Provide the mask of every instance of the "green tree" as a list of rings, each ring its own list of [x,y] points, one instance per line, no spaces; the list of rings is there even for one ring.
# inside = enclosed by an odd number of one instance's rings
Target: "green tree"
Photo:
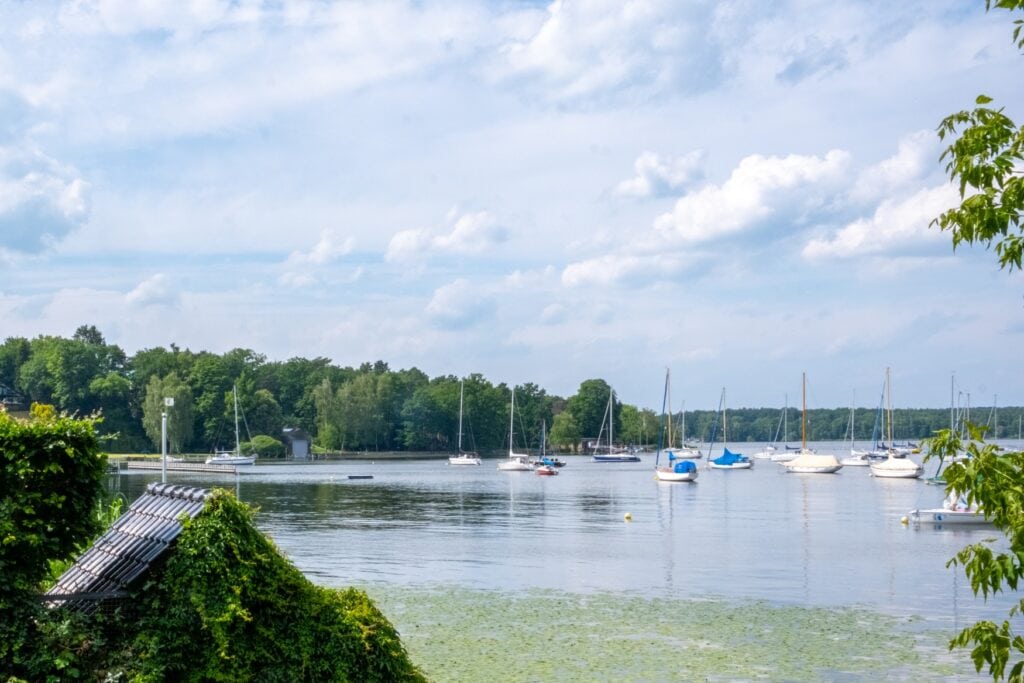
[[[21,390],[19,379],[19,373],[21,366],[30,358],[31,347],[28,339],[21,337],[8,337],[0,347],[0,384],[4,385],[11,389]]]
[[[168,416],[167,431],[170,452],[181,452],[186,444],[191,440],[194,423],[193,416],[193,402],[191,389],[175,372],[164,378],[154,376],[150,378],[143,407],[143,423],[145,431],[158,451],[161,449],[162,413],[166,410]],[[164,398],[172,398],[175,404],[169,407],[165,406]]]
[[[549,436],[550,442],[560,449],[569,449],[575,451],[581,439],[581,433],[572,412],[565,410],[554,416],[552,427]]]
[[[990,107],[992,98],[979,94],[974,110],[956,112],[943,120],[938,129],[940,140],[953,139],[941,157],[947,161],[946,169],[952,181],[958,185],[962,204],[937,217],[931,224],[952,232],[954,248],[962,243],[980,243],[988,247],[994,243],[1000,266],[1009,270],[1021,269],[1024,252],[1024,238],[1022,222],[1024,215],[1024,178],[1018,169],[1024,160],[1024,127],[1019,127],[1002,110]],[[1015,11],[1024,8],[1024,0],[986,0],[986,9],[999,8]],[[1019,48],[1024,48],[1024,23],[1017,19],[1013,37]]]
[[[952,139],[942,156],[951,180],[958,185],[962,203],[933,220],[932,225],[952,232],[953,246],[978,243],[994,248],[1001,268],[1010,271],[1022,269],[1024,197],[1024,178],[1019,170],[1024,158],[1024,127],[1019,127],[1000,109],[989,107],[993,99],[979,94],[974,110],[957,112],[943,119],[937,131],[941,140]],[[986,542],[975,544],[962,549],[950,563],[962,566],[976,595],[988,596],[1005,588],[1015,590],[1024,574],[1024,453],[999,454],[993,445],[985,445],[978,430],[972,428],[967,460],[950,465],[946,470],[947,491],[965,495],[969,502],[977,505],[1009,542],[1009,551],[996,553]],[[951,642],[950,647],[972,647],[971,656],[978,672],[986,666],[994,680],[1024,681],[1024,635],[1014,632],[1009,619],[999,624],[984,619],[962,630]],[[944,457],[958,452],[962,446],[957,435],[945,429],[929,444],[930,456]],[[986,10],[997,8],[1016,12],[1024,8],[1024,0],[986,0]],[[1024,49],[1024,20],[1015,19],[1013,37],[1018,48]],[[1024,606],[1024,599],[1010,610],[1010,616],[1018,615]],[[1005,670],[1012,656],[1019,659],[1011,665],[1008,677]]]
[[[573,414],[583,438],[593,438],[598,436],[605,419],[611,388],[603,379],[590,379],[582,382],[576,394],[568,399],[567,408]],[[616,398],[614,414],[615,418],[614,429],[615,433],[621,433],[621,412],[619,408],[620,404]],[[604,428],[607,433],[609,425],[605,424]]]

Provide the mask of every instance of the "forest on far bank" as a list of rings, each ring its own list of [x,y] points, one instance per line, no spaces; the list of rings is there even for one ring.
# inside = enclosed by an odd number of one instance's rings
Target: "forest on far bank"
[[[141,350],[130,356],[107,341],[96,327],[84,324],[70,337],[8,337],[0,347],[0,399],[12,410],[26,410],[31,403],[52,405],[57,411],[81,415],[102,413],[101,429],[110,452],[159,452],[160,416],[166,396],[175,400],[169,409],[168,434],[173,453],[205,453],[234,447],[233,389],[237,387],[243,442],[260,435],[280,440],[284,427],[305,430],[318,448],[328,451],[453,451],[457,449],[460,390],[464,406],[463,449],[490,452],[508,449],[511,387],[476,374],[462,378],[446,375],[431,378],[416,368],[393,370],[383,361],[342,368],[325,358],[272,361],[251,349],[234,349],[222,354],[182,349],[175,345]],[[545,428],[549,444],[562,451],[576,450],[584,440],[607,435],[606,417],[610,386],[601,378],[584,379],[573,396],[560,397],[531,382],[516,385],[515,448],[538,448]],[[730,442],[800,442],[800,410],[773,408],[728,408],[726,436]],[[660,414],[616,401],[613,413],[616,444],[657,446],[664,437]],[[894,409],[894,436],[897,441],[918,441],[951,424],[950,408]],[[849,439],[851,408],[813,409],[807,411],[807,439],[813,441]],[[678,443],[684,427],[687,440],[722,439],[721,417],[715,409],[673,414],[673,439]],[[1021,407],[973,407],[970,421],[988,428],[988,437],[1017,438],[1024,412]],[[860,407],[854,411],[854,438],[866,444],[881,428],[878,409]]]

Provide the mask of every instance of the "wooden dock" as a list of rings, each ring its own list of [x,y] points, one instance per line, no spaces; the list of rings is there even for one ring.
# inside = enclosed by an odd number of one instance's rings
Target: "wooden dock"
[[[166,466],[166,472],[185,472],[231,474],[238,474],[245,471],[255,469],[251,466],[239,467],[234,465],[214,464],[207,464],[203,462],[183,462],[167,461]],[[134,470],[163,471],[163,464],[158,460],[124,460],[119,462],[119,470]]]

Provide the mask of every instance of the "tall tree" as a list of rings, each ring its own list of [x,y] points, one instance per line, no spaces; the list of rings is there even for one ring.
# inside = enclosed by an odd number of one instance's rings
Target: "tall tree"
[[[933,220],[933,225],[952,232],[954,249],[960,243],[994,245],[1000,267],[1009,271],[1022,269],[1024,201],[1024,178],[1020,170],[1024,160],[1024,130],[1000,110],[989,106],[993,99],[979,94],[974,110],[957,112],[944,119],[937,130],[941,139],[952,139],[943,154],[949,176],[959,187],[962,203]],[[1006,587],[1015,591],[1024,574],[1024,453],[997,454],[995,446],[983,444],[979,430],[972,430],[967,459],[946,468],[947,491],[965,495],[970,503],[977,504],[1009,542],[1008,552],[994,552],[988,543],[973,544],[962,550],[951,563],[962,565],[974,592],[985,597]],[[1011,658],[1024,656],[1024,635],[1016,632],[1008,619],[999,624],[984,619],[962,630],[953,640],[950,647],[973,647],[971,655],[978,672],[985,666],[995,681],[1003,679]],[[948,456],[959,451],[962,445],[956,435],[947,430],[931,441],[930,455]],[[986,10],[998,8],[1016,12],[1024,8],[1024,0],[986,0]],[[1018,659],[1009,669],[1009,681],[1024,682],[1024,660]],[[1024,49],[1024,20],[1017,18],[1012,36],[1018,48]],[[1016,616],[1024,607],[1023,599],[1009,613]]]
[[[191,389],[175,372],[164,378],[154,376],[150,378],[143,407],[143,423],[145,431],[158,451],[161,450],[162,413],[166,410],[168,416],[167,431],[170,452],[182,452],[185,445],[191,440],[194,426],[193,413],[193,401]],[[165,406],[165,398],[172,398],[175,404],[169,407]]]
[[[603,423],[606,434],[609,427],[605,422],[605,417],[607,410],[611,388],[604,379],[590,379],[582,382],[576,394],[568,399],[568,409],[574,416],[583,438],[593,438],[599,436]],[[615,431],[621,433],[621,411],[617,408],[621,405],[616,398],[614,416],[615,421],[614,426]]]

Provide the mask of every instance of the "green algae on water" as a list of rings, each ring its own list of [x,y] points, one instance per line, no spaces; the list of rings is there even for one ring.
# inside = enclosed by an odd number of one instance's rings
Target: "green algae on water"
[[[396,627],[412,658],[431,681],[756,681],[879,681],[955,681],[978,680],[969,661],[956,662],[947,655],[948,632],[922,630],[913,618],[899,618],[856,607],[833,609],[775,605],[767,603],[672,598],[655,599],[613,593],[573,594],[545,591],[511,593],[453,588],[406,588],[384,585],[365,588]]]

